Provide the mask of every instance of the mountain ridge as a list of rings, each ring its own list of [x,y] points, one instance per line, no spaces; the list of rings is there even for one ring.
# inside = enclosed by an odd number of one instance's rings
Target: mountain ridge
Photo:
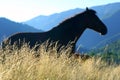
[[[26,24],[24,24],[16,22],[13,21],[3,17],[1,17],[0,20],[0,43],[4,38],[16,33],[21,32],[40,32],[42,31],[34,28],[35,27],[29,26]]]
[[[60,23],[66,19],[78,13],[83,11],[83,9],[76,8],[76,9],[69,10],[59,13],[55,13],[51,15],[47,16],[45,16],[41,15],[32,19],[25,22],[22,23],[24,23],[32,26],[38,29],[40,29],[44,31],[47,31],[58,25]],[[64,16],[61,16],[62,15]]]

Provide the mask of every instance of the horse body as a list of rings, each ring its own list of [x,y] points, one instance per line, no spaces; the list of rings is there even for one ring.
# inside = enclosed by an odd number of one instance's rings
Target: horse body
[[[20,33],[13,35],[6,40],[2,43],[4,47],[10,40],[10,45],[13,45],[16,41],[16,44],[21,46],[21,43],[18,41],[29,43],[29,44],[31,48],[35,46],[35,44],[40,44],[48,40],[51,42],[59,42],[57,43],[63,46],[65,46],[71,41],[75,41],[72,44],[72,52],[76,51],[75,50],[75,45],[77,41],[85,30],[85,29],[89,28],[94,30],[102,34],[103,35],[105,35],[107,33],[107,29],[106,27],[101,21],[95,14],[95,11],[94,10],[90,10],[86,9],[86,11],[80,14],[78,14],[66,20],[61,23],[56,27],[55,27],[49,31],[40,33]]]

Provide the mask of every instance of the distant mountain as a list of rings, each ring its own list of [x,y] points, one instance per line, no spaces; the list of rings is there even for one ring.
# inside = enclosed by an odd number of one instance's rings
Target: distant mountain
[[[0,43],[3,39],[3,38],[7,37],[13,34],[20,32],[40,32],[40,30],[38,30],[32,27],[25,24],[15,22],[5,18],[0,18]]]
[[[38,29],[40,29],[46,31],[51,29],[66,19],[74,15],[83,11],[83,9],[76,8],[76,9],[69,10],[64,12],[58,13],[53,14],[48,16],[41,15],[32,19],[25,22],[23,22],[23,23],[33,26]]]
[[[108,30],[108,34],[104,36],[97,35],[99,34],[91,30],[87,29],[79,40],[77,44],[77,46],[81,45],[81,47],[90,48],[90,49],[93,48],[97,47],[99,44],[99,46],[109,42],[112,40],[120,39],[119,35],[118,34],[120,33],[119,29],[120,31],[120,3],[113,3],[105,5],[91,7],[91,9],[93,9],[97,11],[97,14],[100,18],[107,26]],[[83,9],[82,9],[76,8],[78,9],[74,9],[59,13],[53,14],[54,15],[44,16],[39,16],[28,21],[24,22],[25,23],[29,25],[34,26],[36,28],[41,29],[45,31],[49,30],[57,25],[67,18],[72,16],[83,11]],[[117,34],[117,38],[116,36]]]
[[[97,11],[98,15],[101,19],[105,19],[110,17],[116,13],[116,12],[120,10],[120,2],[116,3],[113,3],[105,5],[92,7],[91,8]]]

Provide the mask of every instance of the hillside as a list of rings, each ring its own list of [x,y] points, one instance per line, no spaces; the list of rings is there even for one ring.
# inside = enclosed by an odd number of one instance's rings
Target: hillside
[[[108,30],[108,34],[104,36],[101,36],[97,33],[91,30],[87,29],[79,40],[77,46],[81,45],[79,46],[90,49],[93,48],[98,47],[98,45],[101,46],[99,45],[103,45],[103,43],[107,43],[108,41],[106,40],[110,40],[112,37],[112,40],[114,40],[117,38],[114,36],[120,33],[119,31],[120,29],[119,25],[120,27],[120,3],[113,3],[105,5],[90,7],[98,12],[97,13],[97,14],[100,18],[107,26]],[[66,11],[59,13],[54,14],[47,16],[39,16],[28,21],[24,22],[25,23],[29,25],[31,25],[35,27],[36,28],[41,29],[45,31],[49,30],[54,27],[67,18],[72,16],[83,11],[83,9],[77,8],[75,9],[74,9]],[[120,37],[116,36],[119,38],[120,38]]]
[[[5,18],[0,18],[0,43],[3,39],[3,38],[7,37],[18,32],[39,32],[42,30],[38,30],[32,27],[25,24],[15,22]]]
[[[118,54],[120,57],[120,40],[115,40],[117,41],[114,41],[111,43],[107,45],[106,46],[99,49],[98,52],[105,52],[103,53],[107,52],[110,52],[116,54]],[[106,51],[105,49],[106,47]]]

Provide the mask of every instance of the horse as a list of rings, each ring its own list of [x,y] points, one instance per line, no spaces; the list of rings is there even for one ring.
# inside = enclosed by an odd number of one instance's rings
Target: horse
[[[46,41],[47,40],[49,40],[49,42],[56,42],[60,45],[62,45],[59,47],[63,46],[67,46],[68,43],[72,42],[71,46],[72,48],[71,52],[74,53],[75,51],[75,45],[77,41],[86,29],[88,29],[88,28],[93,30],[104,35],[107,33],[107,28],[104,23],[100,20],[96,14],[96,11],[95,10],[86,8],[86,10],[71,17],[65,20],[59,24],[55,27],[48,31],[44,32],[28,33],[30,32],[26,33],[18,33],[13,35],[9,37],[5,40],[2,43],[2,47],[5,47],[8,43],[8,41],[10,45],[14,45],[15,43],[20,47],[22,43],[21,42],[29,43],[29,45],[31,48],[35,46],[36,44],[40,44]]]

